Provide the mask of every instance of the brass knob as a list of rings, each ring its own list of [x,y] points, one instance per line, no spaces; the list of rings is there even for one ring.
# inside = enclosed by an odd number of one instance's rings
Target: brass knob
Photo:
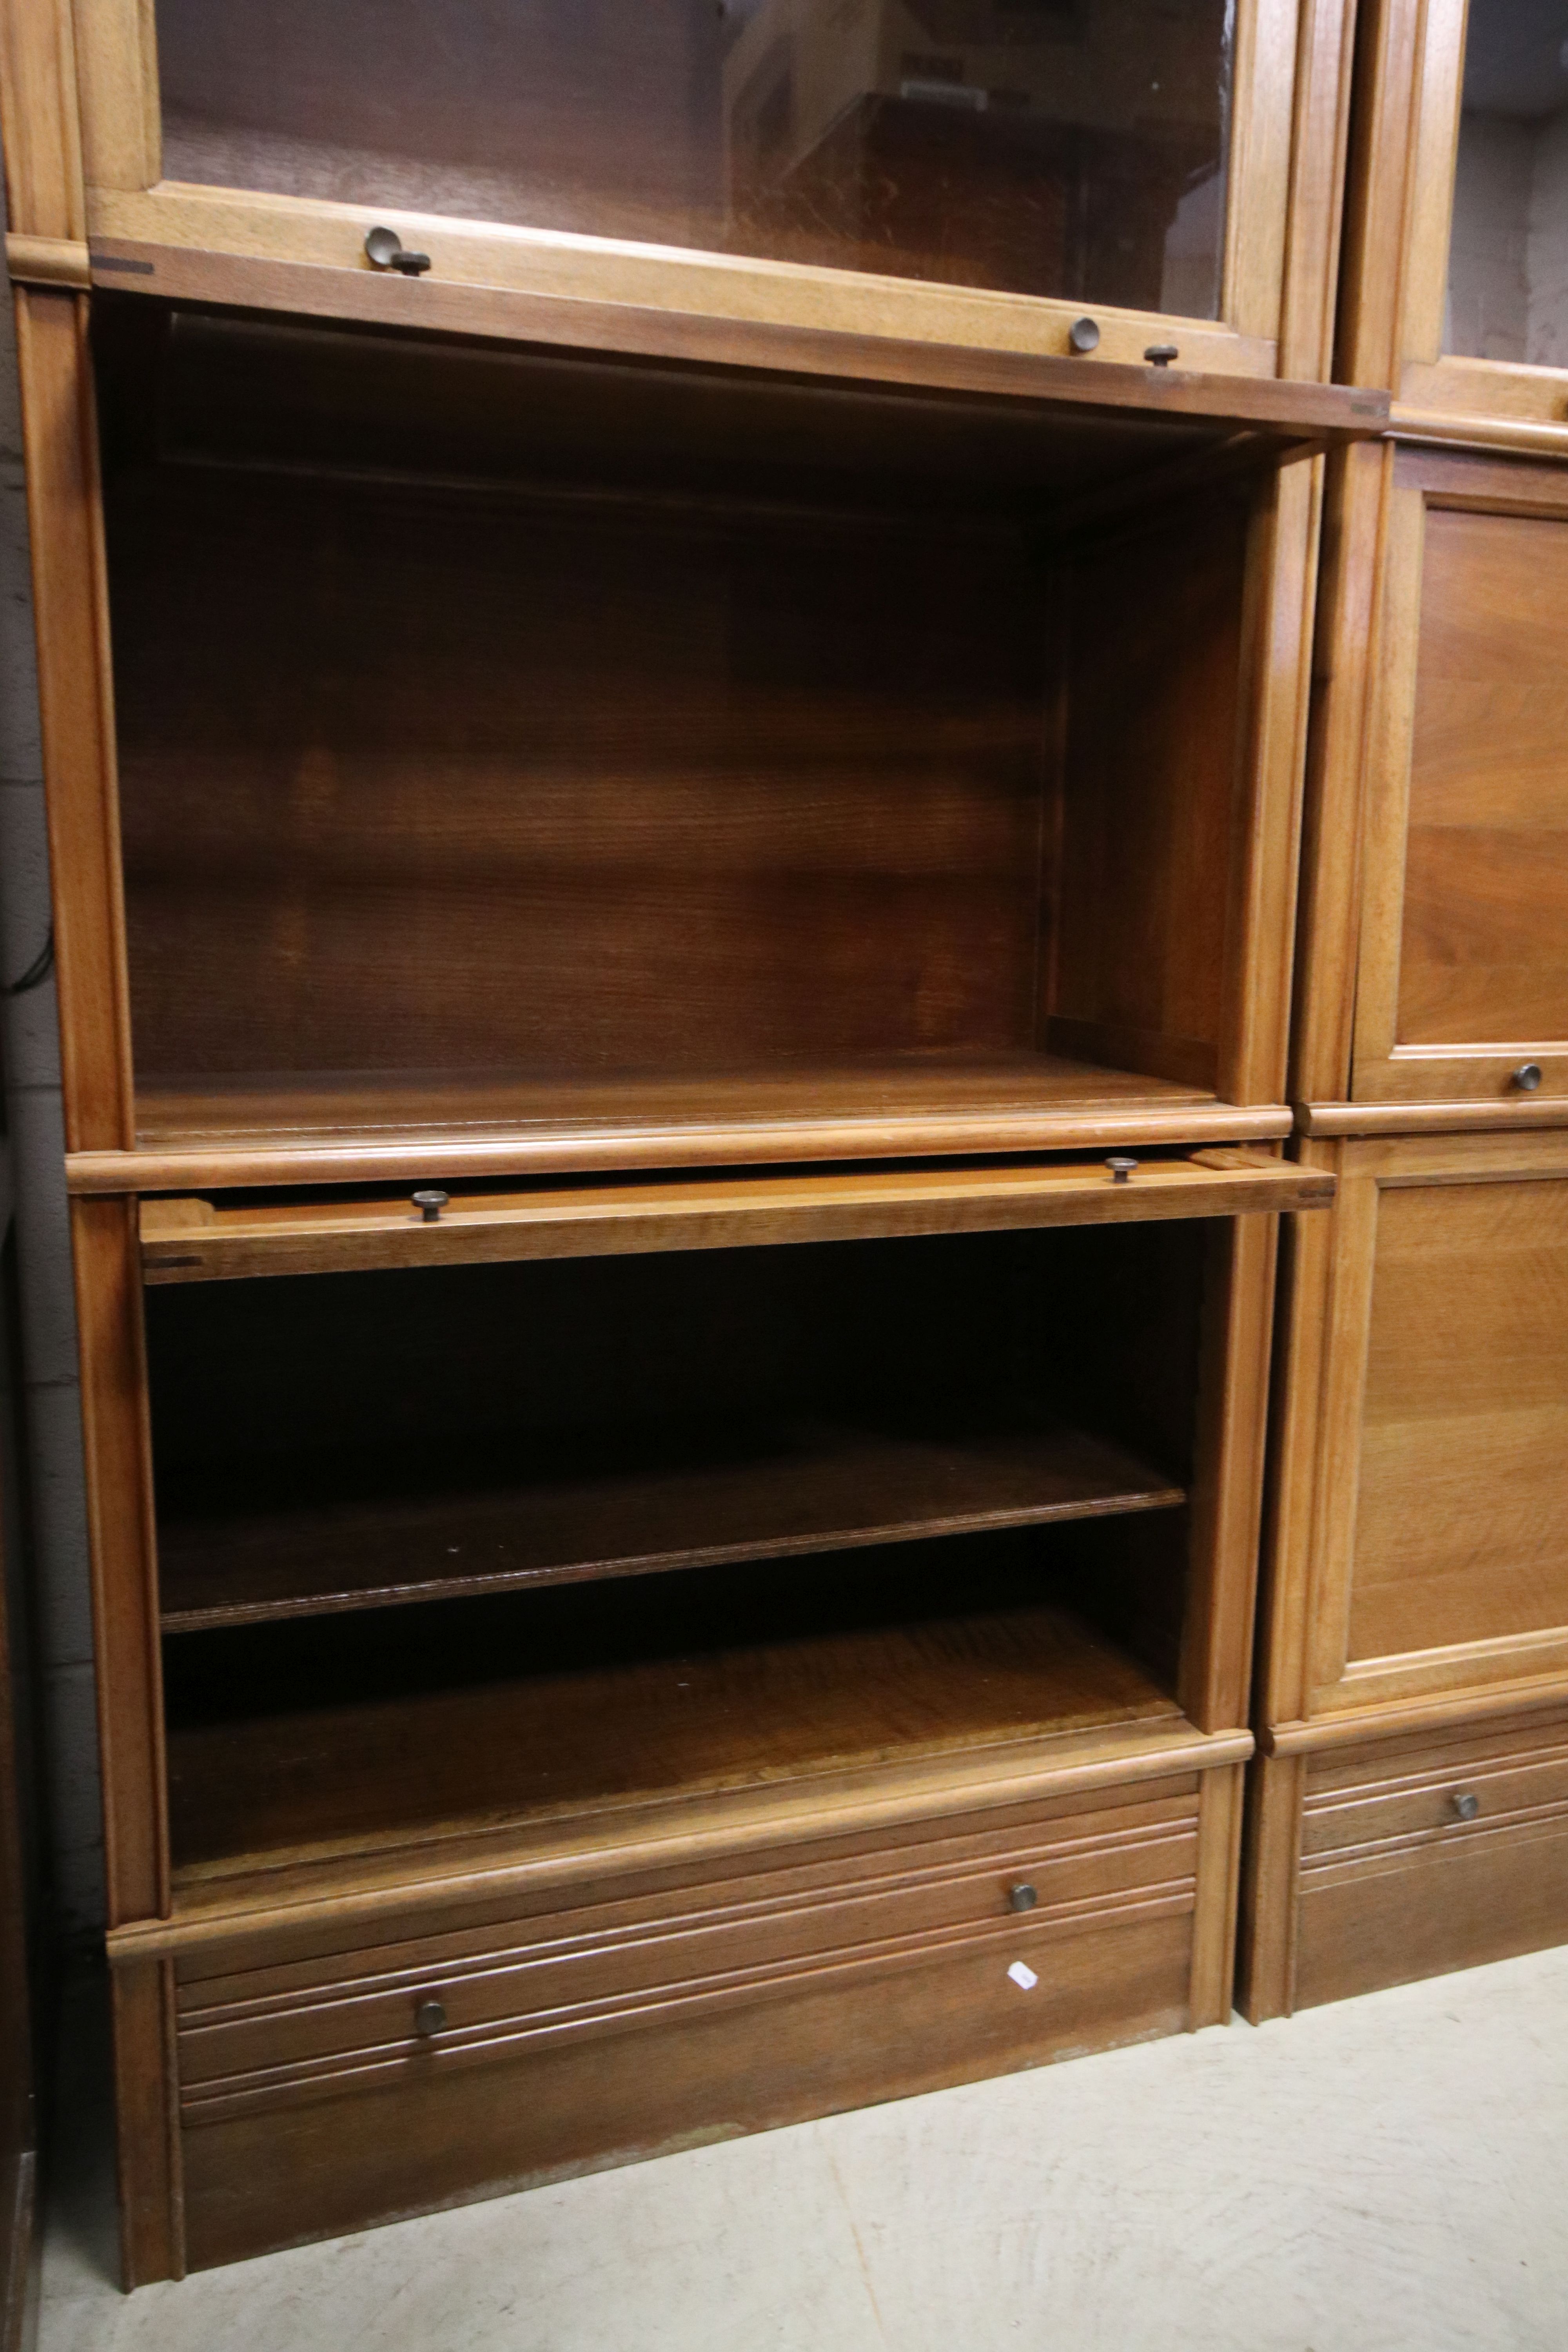
[[[1527,1092],[1534,1092],[1542,1086],[1542,1073],[1541,1066],[1529,1062],[1515,1070],[1511,1075],[1511,1084],[1518,1089]]]
[[[1140,1163],[1135,1157],[1118,1155],[1108,1158],[1105,1164],[1111,1172],[1113,1183],[1126,1183]]]
[[[1480,1811],[1479,1798],[1469,1790],[1454,1793],[1450,1801],[1452,1811],[1458,1820],[1468,1822],[1476,1819]]]
[[[1027,1883],[1019,1883],[1012,1886],[1009,1891],[1008,1899],[1011,1909],[1016,1912],[1026,1912],[1036,1907],[1038,1899],[1037,1890],[1034,1885]]]
[[[449,1197],[446,1192],[435,1188],[417,1192],[412,1195],[413,1202],[421,1210],[423,1222],[437,1222],[444,1208],[447,1205]]]
[[[1100,331],[1097,323],[1092,318],[1085,316],[1074,320],[1068,331],[1068,342],[1073,352],[1081,355],[1094,351],[1100,341]]]
[[[416,2009],[414,2023],[416,2031],[421,2036],[431,2037],[445,2030],[447,2022],[447,2011],[443,2003],[437,2000],[428,1999],[419,2002]]]

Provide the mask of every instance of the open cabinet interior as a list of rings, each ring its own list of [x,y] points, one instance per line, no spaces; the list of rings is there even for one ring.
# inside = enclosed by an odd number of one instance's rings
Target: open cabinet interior
[[[1229,481],[1118,518],[1114,499],[1213,442],[1195,424],[542,354],[185,313],[140,296],[97,306],[137,1128],[142,1142],[482,1126],[668,1129],[721,1122],[814,1114],[901,1120],[911,1150],[925,1114],[1053,1113],[1092,1106],[1179,1108],[1215,1100],[1227,1010],[1227,926],[1246,839],[1244,629],[1251,493]]]
[[[1233,13],[1219,0],[632,0],[590,7],[574,0],[459,0],[435,10],[416,0],[157,1],[163,179],[388,207],[1215,318],[1219,307],[1234,46]]]
[[[1103,1725],[1177,1720],[1197,1441],[1200,1319],[1211,1225],[1182,1223],[175,1286],[147,1294],[175,1881],[253,1867],[269,1852],[348,1848],[642,1799],[660,1800]]]

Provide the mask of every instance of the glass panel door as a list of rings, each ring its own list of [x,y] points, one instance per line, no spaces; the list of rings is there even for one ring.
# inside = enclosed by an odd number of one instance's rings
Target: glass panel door
[[[984,288],[1209,318],[1219,314],[1235,0],[156,0],[166,177]]]

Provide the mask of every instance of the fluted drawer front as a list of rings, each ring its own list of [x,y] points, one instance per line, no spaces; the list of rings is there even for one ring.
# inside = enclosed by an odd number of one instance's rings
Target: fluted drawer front
[[[1013,1999],[1020,1990],[1006,1971],[1018,1956],[1044,1975],[1054,1942],[1132,1913],[1190,1914],[1195,1890],[1197,1780],[1191,1776],[1116,1801],[1032,1819],[1013,1813],[983,1826],[953,1824],[951,1834],[837,1853],[826,1862],[763,1866],[737,1877],[606,1896],[585,1885],[533,1916],[441,1929],[390,1943],[202,1975],[187,1963],[179,1992],[179,2066],[184,2111],[194,2122],[220,2109],[317,2091],[342,2074],[402,2075],[412,2065],[469,2063],[514,2042],[540,2044],[763,1994],[826,1972],[917,1965],[958,1951],[993,1954],[995,1982]]]
[[[1303,1822],[1297,1943],[1295,2005],[1307,2006],[1568,1941],[1568,1717],[1547,1716],[1436,1738],[1397,1739],[1321,1754],[1310,1764]]]

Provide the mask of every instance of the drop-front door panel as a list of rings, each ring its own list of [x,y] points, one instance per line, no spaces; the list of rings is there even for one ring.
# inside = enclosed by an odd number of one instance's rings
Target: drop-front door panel
[[[1523,447],[1568,441],[1568,15],[1561,5],[1521,7],[1519,0],[1374,0],[1366,10],[1347,226],[1347,271],[1340,373],[1344,381],[1389,386],[1406,408],[1458,430],[1465,423]]]
[[[1364,876],[1352,1092],[1355,1100],[1411,1102],[1461,1099],[1514,1105],[1568,1094],[1568,475],[1542,467],[1403,448],[1385,484],[1384,571],[1372,673]]]
[[[326,8],[310,0],[75,0],[82,159],[95,268],[134,268],[125,245],[367,269],[366,230],[384,224],[432,279],[929,341],[1068,353],[1071,323],[1088,310],[1101,330],[1092,358],[1135,362],[1177,321],[1183,363],[1237,374],[1323,376],[1350,15],[1341,0],[625,0],[586,10],[575,0],[341,0]]]
[[[1500,1690],[1568,1682],[1568,1139],[1558,1134],[1358,1140],[1307,1148],[1341,1170],[1338,1202],[1330,1218],[1304,1222],[1297,1232],[1266,1704],[1270,1725]]]

